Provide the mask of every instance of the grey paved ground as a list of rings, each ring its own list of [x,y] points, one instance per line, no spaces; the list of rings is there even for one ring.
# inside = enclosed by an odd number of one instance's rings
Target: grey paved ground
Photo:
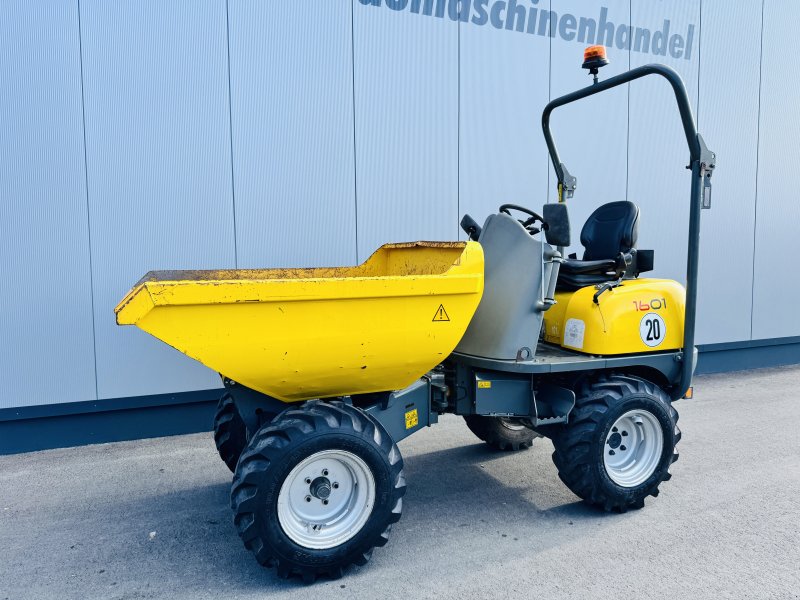
[[[171,598],[328,598],[434,597],[441,598],[800,598],[800,367],[698,378],[695,400],[679,402],[682,429],[681,456],[659,498],[649,500],[644,510],[622,515],[606,515],[584,506],[559,482],[550,459],[551,443],[539,440],[530,451],[516,454],[493,453],[475,440],[460,419],[452,418],[401,443],[409,486],[403,517],[386,548],[377,550],[368,567],[351,569],[344,579],[308,587],[296,581],[283,581],[258,566],[241,545],[232,525],[228,499],[230,474],[216,456],[209,434],[52,451],[0,458],[0,599]]]

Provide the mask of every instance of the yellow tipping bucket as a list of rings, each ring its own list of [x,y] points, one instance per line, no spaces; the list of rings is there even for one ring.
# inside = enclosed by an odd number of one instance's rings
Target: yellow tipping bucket
[[[404,388],[447,357],[459,342],[479,303],[483,288],[483,251],[476,242],[419,242],[383,245],[364,263],[355,267],[296,269],[196,271],[156,271],[147,274],[115,308],[118,325],[132,324],[236,382],[286,402]]]

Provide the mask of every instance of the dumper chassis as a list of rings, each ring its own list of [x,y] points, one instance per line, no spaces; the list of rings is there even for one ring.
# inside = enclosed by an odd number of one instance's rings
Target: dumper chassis
[[[222,459],[234,473],[231,498],[235,525],[244,543],[262,565],[276,568],[280,576],[298,575],[310,583],[320,576],[338,577],[349,564],[365,565],[375,548],[386,544],[392,525],[400,519],[406,485],[398,442],[448,414],[462,415],[475,435],[500,451],[528,448],[537,436],[549,438],[554,446],[553,460],[564,485],[589,504],[613,512],[641,508],[647,496],[657,496],[678,455],[676,446],[681,437],[673,402],[688,395],[697,355],[694,343],[701,205],[706,204],[715,160],[697,132],[683,81],[671,68],[650,64],[598,82],[596,74],[603,61],[590,56],[585,65],[595,77],[595,84],[549,102],[542,117],[544,135],[558,182],[559,203],[546,205],[542,215],[515,205],[504,205],[481,226],[467,216],[461,224],[471,239],[457,249],[486,261],[479,304],[453,351],[404,388],[370,392],[368,371],[353,370],[361,379],[351,392],[304,398],[278,396],[291,393],[291,386],[278,387],[274,396],[226,376],[214,424],[216,445]],[[665,77],[675,94],[690,153],[691,184],[686,296],[683,304],[682,289],[668,300],[679,316],[651,317],[649,335],[665,333],[652,327],[656,320],[678,340],[673,347],[656,348],[644,336],[635,348],[612,338],[605,340],[609,353],[590,353],[569,347],[563,323],[552,322],[561,343],[548,342],[543,327],[553,306],[579,297],[580,291],[559,289],[559,269],[573,269],[577,282],[595,266],[590,260],[568,262],[563,249],[570,244],[566,202],[577,186],[559,157],[550,129],[550,114],[556,108],[649,75]],[[619,256],[617,274],[599,283],[584,287],[583,311],[598,311],[640,288],[676,290],[674,283],[638,279],[636,248],[628,248]],[[165,304],[168,291],[147,284],[160,278],[151,274],[118,306],[118,323],[134,323],[164,339],[162,322],[152,324],[126,314]],[[442,302],[432,323],[450,318]],[[452,264],[468,273],[466,254]],[[150,303],[145,306],[135,290],[148,290]],[[222,282],[246,276],[230,274],[213,278]],[[174,275],[161,277],[168,289]],[[436,244],[417,249],[428,253]],[[294,277],[317,277],[311,272]]]

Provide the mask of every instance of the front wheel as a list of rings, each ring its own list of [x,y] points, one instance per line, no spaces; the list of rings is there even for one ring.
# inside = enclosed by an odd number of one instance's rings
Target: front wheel
[[[670,479],[669,467],[679,457],[675,447],[681,436],[677,425],[678,415],[666,394],[655,384],[632,376],[608,375],[584,387],[578,398],[569,423],[553,436],[554,449],[553,458],[561,479],[573,493],[593,505],[599,506],[608,511],[622,511],[642,507],[647,496],[658,496],[660,483]]]
[[[254,435],[238,461],[232,488],[232,504],[235,524],[245,545],[263,566],[276,566],[279,575],[285,577],[296,574],[311,582],[319,575],[338,577],[345,566],[367,564],[374,547],[385,545],[392,524],[400,519],[405,488],[402,457],[392,439],[378,423],[357,408],[338,402],[313,401],[286,411]]]

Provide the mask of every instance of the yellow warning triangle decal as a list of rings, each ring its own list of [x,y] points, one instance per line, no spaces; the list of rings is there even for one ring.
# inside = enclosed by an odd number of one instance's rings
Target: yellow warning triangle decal
[[[434,322],[445,322],[450,321],[449,317],[442,303],[440,305],[435,314],[432,320]]]

